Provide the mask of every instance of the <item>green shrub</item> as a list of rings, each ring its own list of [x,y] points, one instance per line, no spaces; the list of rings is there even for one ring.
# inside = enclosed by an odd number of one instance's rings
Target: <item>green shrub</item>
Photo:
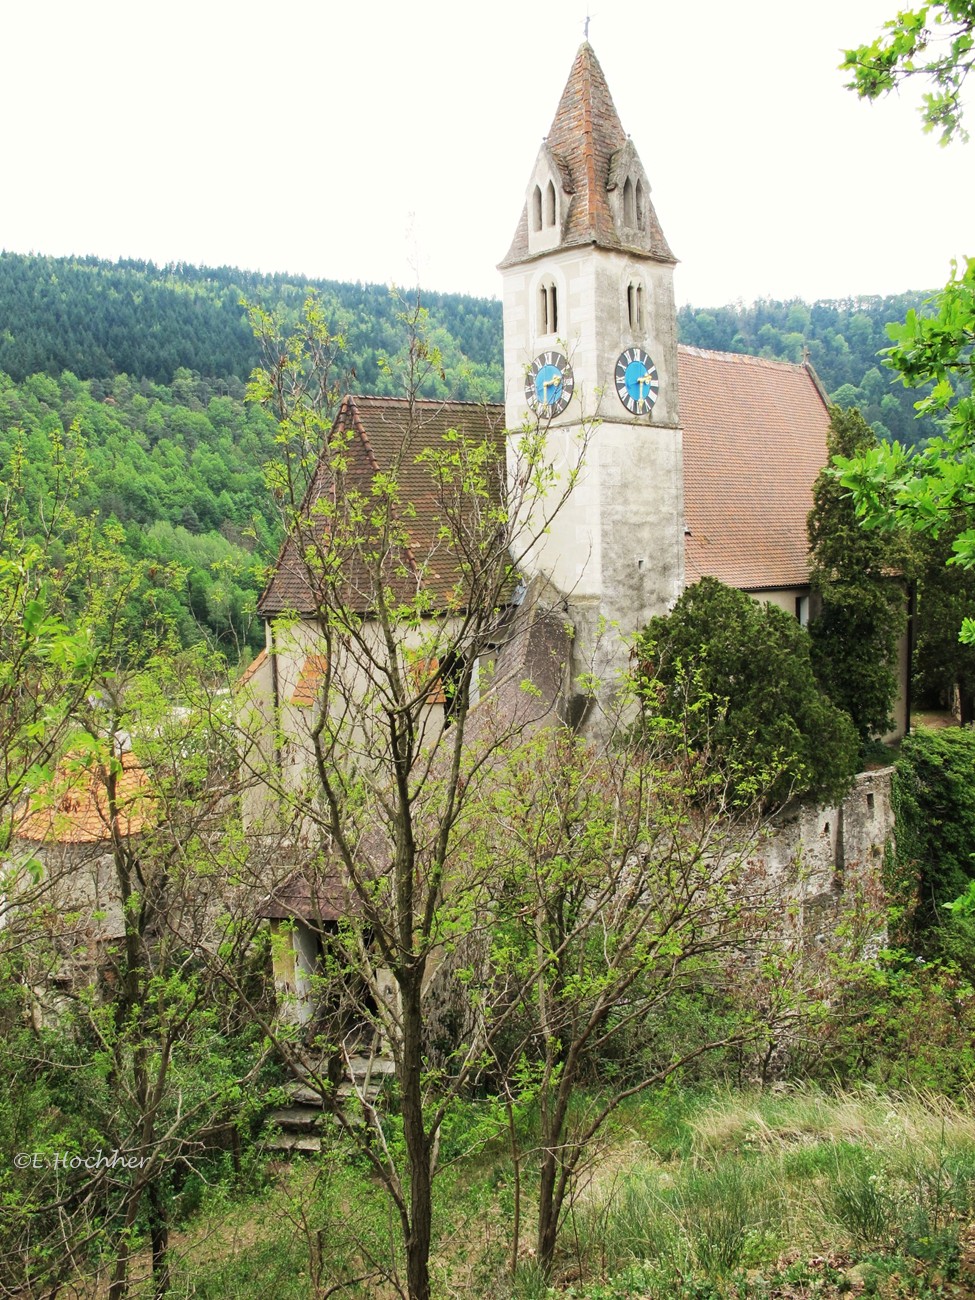
[[[793,616],[708,577],[686,589],[670,615],[653,618],[637,644],[642,666],[639,688],[646,720],[671,723],[676,741],[699,755],[721,784],[727,783],[739,800],[750,801],[759,796],[774,804],[800,794],[831,802],[846,793],[857,767],[859,741],[850,717],[830,702],[817,685],[812,668],[809,635]]]

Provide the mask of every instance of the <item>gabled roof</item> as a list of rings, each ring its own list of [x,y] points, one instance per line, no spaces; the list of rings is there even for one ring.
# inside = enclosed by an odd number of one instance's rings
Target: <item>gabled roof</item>
[[[661,261],[675,262],[647,194],[645,201],[647,218],[644,245],[634,246],[621,240],[608,198],[608,190],[617,186],[618,174],[617,162],[624,151],[635,156],[635,151],[622,126],[601,67],[589,42],[583,42],[579,49],[543,148],[551,155],[569,204],[559,248],[591,244],[608,249],[630,248]],[[529,258],[528,212],[526,203],[511,246],[500,266],[507,266]]]
[[[813,483],[827,460],[828,405],[813,368],[750,356],[682,347],[677,349],[684,456],[685,566],[688,586],[706,574],[746,591],[806,585],[809,575],[806,518],[812,506]]]
[[[285,542],[271,578],[258,604],[258,613],[267,618],[290,610],[303,615],[313,615],[321,604],[314,586],[327,580],[322,562],[338,562],[345,585],[342,600],[354,611],[367,614],[375,605],[377,537],[365,520],[358,527],[358,545],[352,546],[349,535],[331,542],[333,524],[319,508],[337,503],[339,522],[333,532],[351,534],[352,530],[341,526],[342,501],[372,502],[373,486],[385,475],[394,475],[400,504],[393,510],[401,533],[394,544],[383,550],[383,581],[405,600],[421,589],[441,609],[462,600],[463,576],[454,556],[439,538],[444,509],[430,465],[423,461],[424,454],[446,450],[446,437],[455,430],[476,443],[490,443],[497,449],[499,473],[504,467],[504,408],[499,405],[346,395],[342,401],[326,447],[322,450],[301,511],[305,522],[300,546],[293,537]],[[338,473],[333,450],[344,447]]]

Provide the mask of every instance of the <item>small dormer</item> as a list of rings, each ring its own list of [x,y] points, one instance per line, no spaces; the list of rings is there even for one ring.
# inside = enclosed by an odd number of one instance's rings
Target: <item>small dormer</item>
[[[561,241],[564,220],[568,205],[568,198],[558,161],[544,141],[528,187],[526,198],[526,207],[528,218],[528,242],[530,255],[556,248]]]
[[[607,183],[607,196],[618,236],[622,245],[648,252],[653,251],[655,219],[649,197],[650,186],[636,149],[628,138],[626,144],[614,153],[610,161]]]

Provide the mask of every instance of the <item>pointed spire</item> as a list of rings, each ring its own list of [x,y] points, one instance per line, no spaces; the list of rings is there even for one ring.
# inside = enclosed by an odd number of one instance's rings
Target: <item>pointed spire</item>
[[[579,49],[547,137],[548,146],[554,155],[563,161],[573,179],[575,192],[563,243],[591,242],[618,245],[612,214],[607,199],[607,183],[612,155],[626,144],[626,138],[601,67],[589,42],[585,40]]]
[[[630,246],[620,238],[607,193],[616,186],[617,163],[625,154],[635,157],[635,150],[624,132],[603,71],[587,39],[579,48],[543,148],[550,156],[561,178],[563,191],[571,196],[559,246],[590,244],[611,248]],[[646,246],[640,250],[662,260],[675,261],[647,197],[648,218]],[[527,210],[502,266],[522,260],[529,255]]]

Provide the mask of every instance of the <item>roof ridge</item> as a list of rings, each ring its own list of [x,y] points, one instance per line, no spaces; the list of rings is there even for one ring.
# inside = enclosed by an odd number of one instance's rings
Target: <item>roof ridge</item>
[[[754,354],[702,348],[685,344],[678,344],[678,352],[688,355],[740,364],[750,364],[759,366],[776,367],[796,371],[806,371],[810,368],[807,363],[789,361],[777,358],[762,357]]]
[[[504,408],[504,402],[486,402],[470,399],[448,398],[413,398],[380,394],[345,394],[343,401],[349,399],[355,402],[379,402],[407,406],[411,404],[419,408],[433,408],[437,409],[458,406],[491,410]]]

